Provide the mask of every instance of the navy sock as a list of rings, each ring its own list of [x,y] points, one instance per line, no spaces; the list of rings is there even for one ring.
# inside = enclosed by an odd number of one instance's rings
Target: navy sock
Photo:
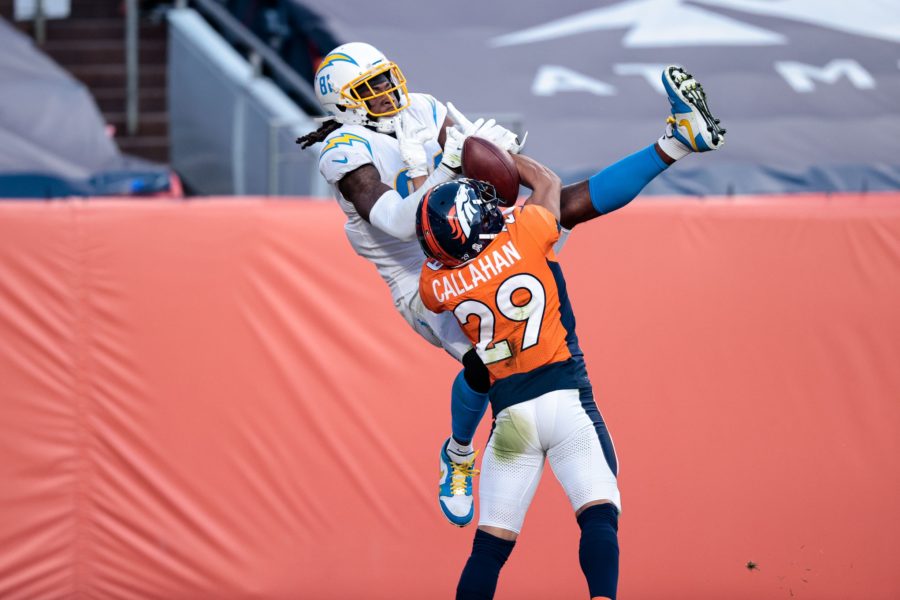
[[[513,549],[516,541],[508,541],[478,529],[474,539],[472,552],[462,573],[457,589],[456,600],[488,600],[493,599],[500,571]]]
[[[615,600],[619,567],[619,549],[617,536],[618,522],[618,512],[613,504],[599,504],[586,509],[576,518],[582,531],[579,549],[579,561],[587,581],[591,597],[605,597]]]
[[[459,443],[464,446],[469,444],[474,436],[478,425],[489,403],[488,394],[475,391],[466,380],[465,371],[461,370],[453,382],[451,394],[451,422],[453,438]]]

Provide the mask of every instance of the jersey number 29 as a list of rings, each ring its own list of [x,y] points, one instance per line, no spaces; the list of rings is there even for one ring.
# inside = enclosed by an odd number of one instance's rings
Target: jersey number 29
[[[545,305],[545,292],[540,280],[529,274],[519,274],[509,278],[498,287],[496,294],[496,306],[501,316],[515,322],[525,322],[521,350],[525,350],[537,344],[539,340]],[[476,345],[476,352],[486,365],[512,357],[512,350],[507,339],[494,341],[495,333],[495,315],[489,306],[477,300],[464,300],[454,310],[454,314],[460,323],[465,325],[471,316],[476,316],[479,320],[479,340]],[[512,300],[513,293],[521,289],[527,290],[530,294],[528,302],[522,305],[515,305]]]

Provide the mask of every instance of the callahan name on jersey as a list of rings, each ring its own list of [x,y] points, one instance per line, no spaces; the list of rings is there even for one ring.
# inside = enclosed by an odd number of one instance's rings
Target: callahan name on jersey
[[[487,251],[477,259],[462,267],[450,270],[444,270],[447,274],[440,278],[432,280],[432,291],[438,303],[443,303],[452,297],[456,297],[475,288],[480,283],[488,281],[521,260],[521,255],[510,240],[497,249]],[[441,262],[433,261],[428,261],[427,266],[436,271],[442,268]]]

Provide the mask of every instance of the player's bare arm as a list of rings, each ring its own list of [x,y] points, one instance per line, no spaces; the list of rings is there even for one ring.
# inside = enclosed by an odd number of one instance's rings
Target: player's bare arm
[[[560,208],[560,224],[567,229],[572,229],[578,224],[588,221],[601,215],[593,206],[587,180],[576,183],[563,187],[561,191]]]
[[[371,164],[366,164],[352,171],[339,180],[338,186],[345,199],[352,203],[361,217],[367,221],[370,221],[370,213],[374,205],[383,194],[392,189],[382,182],[377,169]]]
[[[562,186],[560,178],[551,170],[528,156],[520,155],[511,156],[517,167],[522,183],[533,191],[532,195],[526,200],[526,204],[532,204],[544,207],[558,220],[560,219],[560,202]]]
[[[454,124],[453,120],[446,116],[445,119],[440,129],[438,136],[438,141],[439,145],[443,148],[445,144],[447,135],[446,131],[448,127],[452,127]]]

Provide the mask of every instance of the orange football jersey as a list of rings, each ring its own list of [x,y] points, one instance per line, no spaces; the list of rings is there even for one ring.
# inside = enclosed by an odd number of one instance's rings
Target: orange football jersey
[[[552,247],[559,238],[559,226],[553,215],[544,208],[536,205],[527,205],[507,213],[506,226],[475,259],[458,268],[450,269],[433,260],[424,264],[420,280],[420,295],[425,307],[434,312],[452,311],[489,370],[494,381],[533,372],[545,366],[568,361],[572,356],[568,342],[574,339],[574,316],[569,324],[570,332],[564,324],[563,313],[571,314],[561,273]],[[562,387],[572,387],[561,380]]]

